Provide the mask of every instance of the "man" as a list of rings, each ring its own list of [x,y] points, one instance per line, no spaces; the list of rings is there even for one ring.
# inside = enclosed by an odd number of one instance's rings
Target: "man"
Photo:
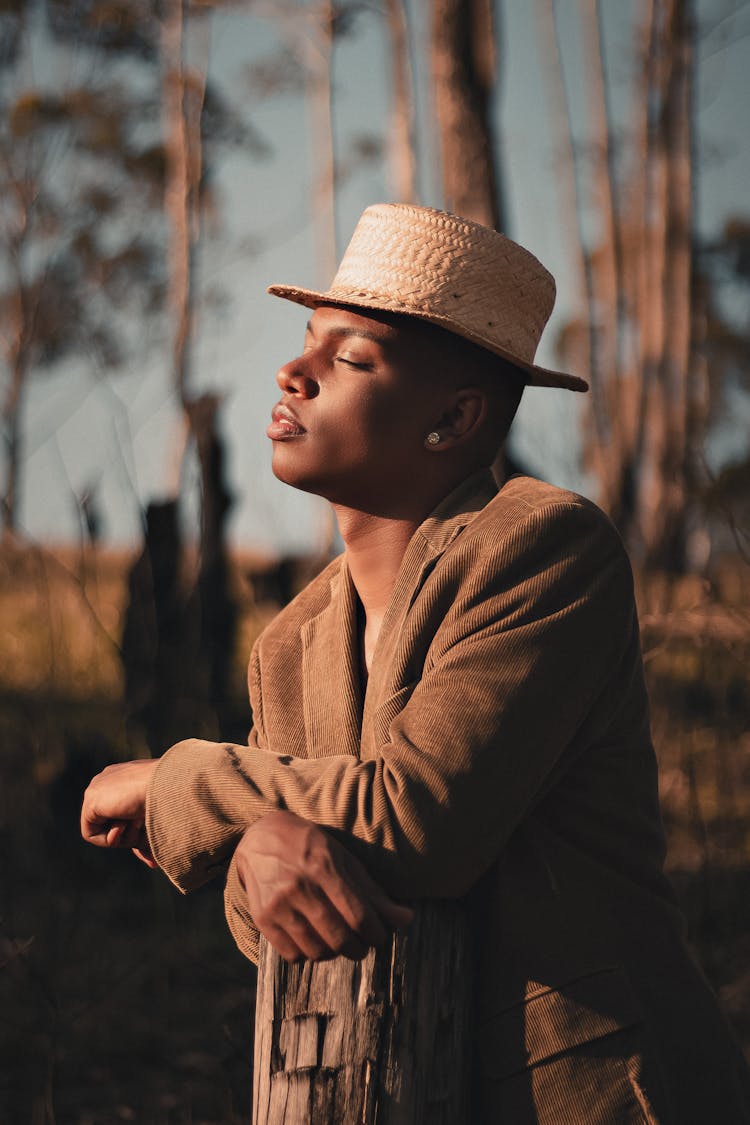
[[[748,1122],[743,1063],[707,987],[684,947],[681,922],[662,870],[664,848],[630,569],[616,530],[592,503],[527,477],[514,477],[497,490],[489,470],[527,383],[585,390],[584,381],[534,365],[535,349],[554,302],[554,280],[533,256],[498,233],[433,209],[383,205],[365,211],[330,290],[322,293],[276,285],[271,292],[312,308],[302,354],[279,371],[280,398],[268,430],[278,479],[328,498],[334,508],[346,550],[270,624],[253,649],[248,676],[254,723],[247,747],[188,740],[159,760],[111,767],[91,783],[82,808],[82,834],[101,846],[131,846],[185,892],[226,871],[226,918],[241,950],[255,959],[259,929],[285,958],[358,957],[411,916],[402,900],[469,896],[482,930],[478,1032],[477,1122]]]

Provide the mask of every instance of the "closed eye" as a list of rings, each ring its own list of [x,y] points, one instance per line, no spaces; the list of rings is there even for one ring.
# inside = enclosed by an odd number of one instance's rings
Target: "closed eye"
[[[336,356],[335,360],[357,369],[366,370],[372,369],[372,364],[367,362],[357,361],[344,356]]]

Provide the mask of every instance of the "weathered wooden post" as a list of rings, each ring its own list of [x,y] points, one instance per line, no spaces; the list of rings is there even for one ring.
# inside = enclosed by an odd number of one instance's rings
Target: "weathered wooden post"
[[[472,939],[465,911],[455,903],[422,903],[410,927],[394,935],[388,947],[370,951],[361,963],[340,957],[328,962],[287,964],[262,940],[258,979],[255,1033],[253,1125],[466,1125],[470,1124]]]

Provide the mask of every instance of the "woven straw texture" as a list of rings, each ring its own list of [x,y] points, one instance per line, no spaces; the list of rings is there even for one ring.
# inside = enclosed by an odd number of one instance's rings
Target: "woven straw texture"
[[[551,274],[530,252],[500,233],[463,218],[433,209],[402,204],[377,204],[364,210],[332,284],[326,292],[281,285],[270,286],[270,293],[313,308],[326,302],[401,313],[427,320],[491,350],[525,371],[531,384],[587,390],[584,379],[539,367],[533,363],[538,342],[555,302],[555,283]]]

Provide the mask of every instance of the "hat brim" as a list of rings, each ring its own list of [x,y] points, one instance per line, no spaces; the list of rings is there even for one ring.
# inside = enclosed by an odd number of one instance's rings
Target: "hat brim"
[[[566,373],[544,368],[528,362],[501,348],[493,341],[465,329],[446,316],[411,307],[401,299],[393,299],[375,294],[347,293],[340,291],[322,292],[288,285],[272,285],[267,288],[268,293],[313,309],[321,305],[327,304],[399,313],[432,323],[466,339],[498,355],[518,368],[527,375],[527,383],[534,386],[555,387],[583,393],[589,390],[589,385],[584,379]]]

